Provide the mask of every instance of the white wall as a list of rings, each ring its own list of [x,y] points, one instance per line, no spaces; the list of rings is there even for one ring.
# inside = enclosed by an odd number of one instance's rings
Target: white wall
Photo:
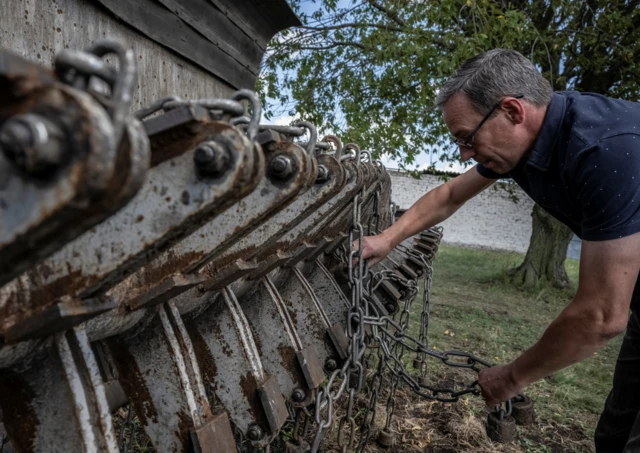
[[[502,189],[495,190],[492,186],[468,202],[451,217],[442,223],[444,230],[443,242],[458,245],[524,252],[527,250],[531,234],[531,214],[534,203],[525,192],[516,186],[515,191],[519,199],[518,203],[512,202],[506,191]],[[439,176],[429,175],[422,175],[421,179],[415,179],[403,172],[395,170],[390,170],[392,185],[392,200],[402,209],[408,209],[421,195],[444,182]]]

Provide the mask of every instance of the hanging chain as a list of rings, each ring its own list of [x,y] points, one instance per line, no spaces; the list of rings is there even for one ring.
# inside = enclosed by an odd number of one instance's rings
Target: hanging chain
[[[413,303],[419,291],[416,281],[404,278],[397,272],[382,265],[380,272],[370,272],[360,256],[364,231],[361,221],[361,206],[364,196],[362,191],[353,199],[353,220],[348,243],[342,245],[334,251],[334,258],[346,265],[351,293],[346,329],[349,342],[348,356],[341,367],[332,372],[327,381],[318,391],[315,401],[314,413],[305,418],[306,424],[316,423],[316,429],[310,453],[318,453],[325,431],[332,425],[336,401],[346,394],[346,412],[339,420],[337,443],[343,453],[362,450],[369,440],[375,425],[378,404],[384,389],[383,382],[389,382],[384,429],[390,432],[396,404],[396,393],[400,384],[404,383],[416,394],[428,400],[453,403],[465,395],[481,395],[477,379],[465,386],[435,387],[428,382],[426,364],[428,357],[437,359],[447,366],[472,370],[477,373],[491,364],[469,353],[457,351],[438,352],[428,347],[428,338],[433,270],[431,263],[442,235],[442,227],[433,228],[422,233],[420,240],[424,251],[418,251],[401,244],[396,250],[419,263],[424,272],[419,333],[417,340],[407,332]],[[398,288],[404,302],[401,310],[393,316],[378,312],[371,298],[375,292],[386,280]],[[365,384],[365,364],[371,364],[376,360],[376,372],[366,381],[370,396],[363,414],[356,417],[356,397]],[[494,409],[501,419],[511,414],[511,400]],[[415,371],[408,371],[404,356],[408,351],[416,354]],[[366,223],[369,234],[377,232],[379,219],[374,216]],[[295,441],[306,432],[306,428],[299,434],[300,415],[296,415],[294,431]],[[373,204],[373,212],[378,212],[380,194],[376,192]]]
[[[360,201],[364,194],[364,189],[353,198],[353,220],[349,235],[348,252],[344,248],[340,250],[346,251],[349,286],[351,290],[351,298],[347,321],[347,336],[349,340],[349,351],[348,356],[343,365],[331,374],[326,384],[320,388],[316,397],[315,408],[315,420],[318,424],[311,450],[312,453],[317,453],[323,438],[323,432],[332,425],[333,413],[333,403],[340,398],[348,387],[348,394],[347,413],[340,419],[338,443],[344,453],[352,448],[355,439],[356,425],[353,411],[356,394],[360,392],[364,381],[364,367],[362,362],[366,350],[364,326],[362,322],[368,313],[364,310],[363,295],[363,280],[367,270],[364,261],[360,259],[364,229],[360,222],[361,214],[361,208]],[[345,427],[348,431],[348,436],[344,436]],[[357,240],[358,248],[353,247]]]
[[[133,419],[134,415],[132,404],[129,404],[127,408],[127,414],[125,422],[121,425],[118,437],[118,443],[119,449],[121,453],[128,453],[132,447],[135,436],[135,427]],[[125,431],[128,431],[129,437],[125,441]]]

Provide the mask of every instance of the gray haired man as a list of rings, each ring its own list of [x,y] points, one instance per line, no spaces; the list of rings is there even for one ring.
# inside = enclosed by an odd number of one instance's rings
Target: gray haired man
[[[425,194],[395,223],[379,235],[365,237],[361,256],[373,265],[383,259],[393,247],[406,238],[446,219],[466,202],[500,178],[512,178],[539,205],[568,226],[583,240],[578,290],[574,298],[548,327],[540,339],[511,363],[483,370],[478,377],[485,402],[491,406],[515,396],[526,386],[591,355],[612,338],[627,329],[614,374],[614,384],[597,427],[595,439],[597,453],[640,452],[640,316],[640,289],[634,291],[640,268],[640,104],[585,93],[569,92],[553,93],[549,84],[530,61],[515,51],[496,49],[467,60],[442,87],[436,100],[463,160],[475,159],[476,167]]]

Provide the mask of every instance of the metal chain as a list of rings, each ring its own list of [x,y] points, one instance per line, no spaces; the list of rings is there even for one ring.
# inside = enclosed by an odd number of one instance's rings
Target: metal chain
[[[428,332],[430,319],[431,301],[431,289],[433,273],[433,268],[426,264],[426,270],[423,282],[423,302],[421,315],[419,341],[423,344],[428,347]],[[418,372],[426,379],[428,371],[426,364],[426,356],[422,353],[417,353],[416,358],[419,365],[418,368]]]
[[[118,443],[119,449],[121,453],[128,453],[132,446],[135,438],[135,427],[133,419],[134,415],[132,404],[129,404],[127,408],[127,416],[125,422],[121,425],[118,437]],[[125,432],[128,427],[129,437],[125,443]]]
[[[398,325],[401,327],[402,331],[406,330],[409,324],[412,303],[417,293],[417,285],[415,281],[400,278],[396,273],[388,273],[384,278],[391,281],[395,281],[404,287],[408,293],[404,302],[404,306],[398,317]],[[395,399],[400,378],[399,374],[394,373],[391,379],[391,388],[387,402],[387,415],[384,428],[387,432],[391,432],[391,423],[394,415],[396,404]],[[405,350],[404,346],[400,343],[395,343],[393,348],[393,353],[396,359],[394,365],[395,369],[399,371],[399,364],[403,364],[403,358]]]
[[[353,218],[349,236],[348,249],[340,248],[346,253],[349,285],[351,289],[351,298],[347,321],[347,334],[349,341],[349,354],[343,365],[332,373],[325,385],[319,389],[315,404],[315,420],[318,425],[311,449],[311,453],[317,453],[323,438],[323,432],[332,425],[333,413],[333,403],[340,398],[347,388],[349,396],[347,413],[340,421],[340,434],[338,439],[339,445],[344,453],[351,448],[355,437],[356,425],[353,413],[355,395],[361,390],[364,379],[364,368],[362,362],[366,350],[364,326],[362,321],[365,317],[365,311],[363,307],[363,279],[367,271],[363,260],[359,259],[365,230],[360,222],[361,214],[360,198],[364,195],[364,190],[353,198]],[[345,444],[343,432],[345,425],[349,430],[348,440]],[[356,240],[359,246],[356,250],[353,245]]]
[[[390,385],[386,403],[387,411],[384,428],[390,432],[396,404],[396,392],[401,383],[407,384],[412,391],[425,399],[449,403],[457,402],[464,395],[481,395],[477,379],[462,388],[448,388],[431,386],[426,379],[426,359],[430,357],[440,360],[447,366],[472,370],[478,373],[491,364],[469,353],[457,351],[438,352],[428,347],[428,337],[433,269],[430,263],[438,247],[442,233],[442,227],[433,228],[423,233],[419,238],[426,253],[401,245],[396,249],[401,253],[416,259],[421,263],[424,270],[423,295],[418,340],[407,333],[413,301],[419,292],[417,282],[403,277],[397,272],[382,265],[379,272],[370,272],[360,257],[364,232],[361,221],[361,204],[364,194],[360,193],[353,199],[353,220],[348,243],[342,245],[334,251],[334,256],[338,261],[346,264],[351,295],[347,325],[347,335],[349,339],[349,355],[343,364],[330,375],[325,385],[320,388],[316,397],[313,417],[308,417],[309,421],[317,424],[311,451],[315,453],[319,450],[325,431],[332,425],[336,401],[346,394],[346,414],[340,418],[338,426],[338,445],[343,453],[356,450],[361,451],[370,439],[377,414],[377,406],[383,390],[383,383],[388,375]],[[404,303],[401,311],[392,316],[377,312],[376,306],[372,301],[373,294],[385,281],[392,282],[402,295]],[[365,364],[370,365],[376,357],[376,371],[366,384],[370,392],[369,401],[358,426],[355,411],[355,398],[364,386]],[[404,354],[409,351],[415,353],[420,365],[417,369],[418,374],[408,371],[404,361]],[[511,400],[495,408],[501,419],[511,414]],[[370,217],[367,225],[369,233],[377,232],[377,220]],[[376,209],[379,197],[372,203]],[[300,421],[296,417],[296,433]]]

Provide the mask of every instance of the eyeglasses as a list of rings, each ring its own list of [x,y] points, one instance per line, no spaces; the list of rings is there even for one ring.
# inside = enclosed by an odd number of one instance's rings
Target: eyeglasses
[[[452,135],[451,139],[454,145],[460,146],[468,148],[472,148],[473,145],[471,143],[474,137],[477,133],[481,127],[490,117],[494,112],[501,104],[505,100],[503,99],[495,104],[489,111],[478,125],[470,134],[462,138],[458,138]],[[522,94],[512,96],[513,98],[520,99],[525,96]]]

